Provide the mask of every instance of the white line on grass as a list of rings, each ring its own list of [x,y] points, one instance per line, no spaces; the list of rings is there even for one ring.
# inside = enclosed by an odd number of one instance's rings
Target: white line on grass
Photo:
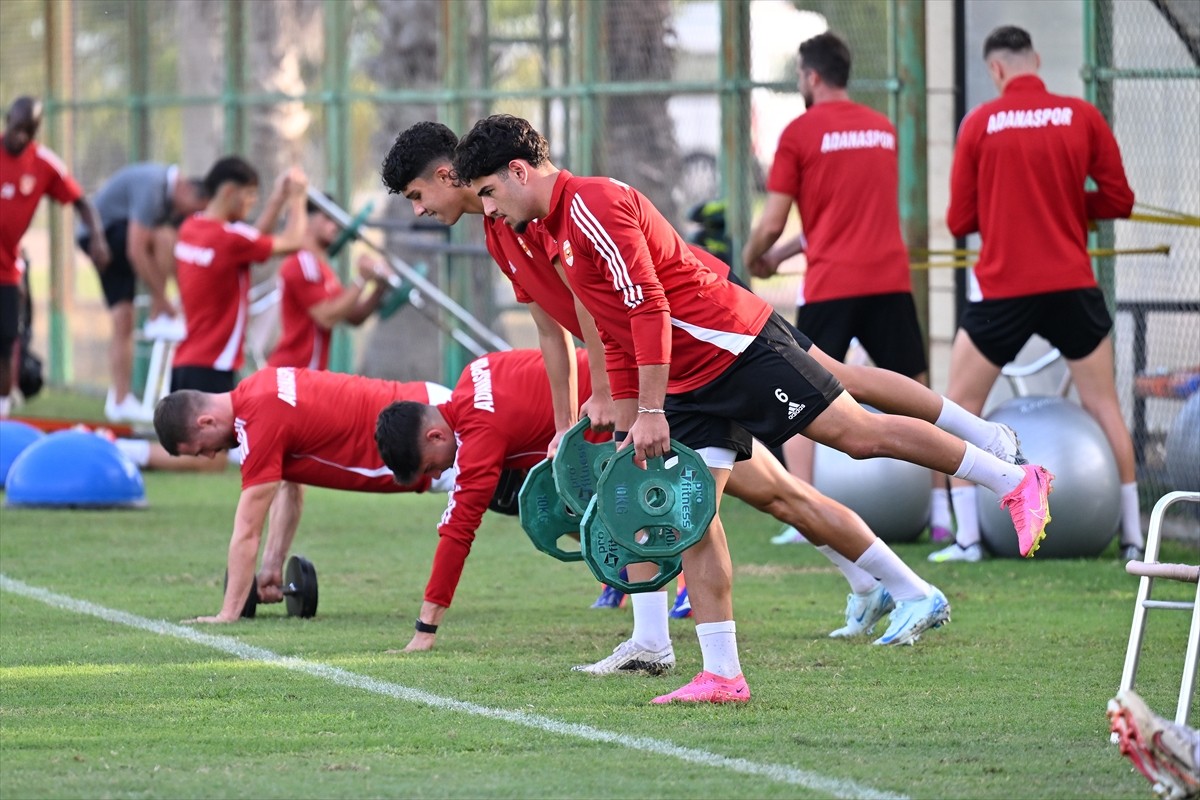
[[[905,796],[880,791],[851,781],[829,777],[785,765],[753,762],[674,744],[668,741],[627,735],[580,724],[563,722],[539,715],[490,707],[444,697],[420,690],[354,673],[337,667],[283,655],[242,642],[232,637],[205,633],[191,627],[151,619],[77,599],[19,581],[0,573],[0,589],[64,610],[90,615],[107,621],[203,645],[246,660],[267,663],[327,680],[333,683],[443,710],[460,712],[593,742],[609,743],[640,752],[670,757],[695,764],[752,775],[856,800],[907,800]]]

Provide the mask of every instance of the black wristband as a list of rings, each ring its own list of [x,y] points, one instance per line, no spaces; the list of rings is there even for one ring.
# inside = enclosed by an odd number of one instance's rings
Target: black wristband
[[[438,625],[434,624],[425,623],[418,617],[415,622],[415,630],[420,633],[435,634],[438,629]]]

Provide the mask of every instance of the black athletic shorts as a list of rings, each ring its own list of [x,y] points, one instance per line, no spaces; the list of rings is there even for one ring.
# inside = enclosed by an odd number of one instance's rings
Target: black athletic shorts
[[[105,237],[111,252],[111,259],[107,269],[98,272],[107,306],[111,308],[121,302],[133,302],[136,290],[136,275],[127,254],[127,235],[128,221],[116,221],[105,227]],[[89,252],[90,233],[86,232],[77,238],[78,245],[85,253]]]
[[[10,358],[12,354],[12,347],[19,337],[20,333],[20,322],[22,307],[22,294],[20,285],[0,285],[0,358]]]
[[[216,394],[231,392],[236,386],[236,376],[234,372],[196,366],[180,366],[172,369],[170,387],[172,391],[187,389]]]
[[[1112,319],[1108,312],[1102,291],[1098,288],[1086,288],[1028,296],[971,302],[963,314],[960,325],[983,355],[999,368],[1012,361],[1033,334],[1041,335],[1070,360],[1081,359],[1091,354],[1112,329]]]
[[[796,325],[808,335],[816,346],[836,360],[844,361],[852,339],[857,337],[875,365],[912,378],[927,371],[927,361],[913,297],[907,292],[892,293],[815,302],[797,307]]]
[[[740,461],[749,457],[753,437],[770,447],[777,446],[801,431],[843,391],[840,382],[808,355],[796,339],[790,325],[774,312],[758,336],[727,370],[707,385],[685,393],[668,395],[664,404],[673,438],[692,448],[719,447],[733,450]]]

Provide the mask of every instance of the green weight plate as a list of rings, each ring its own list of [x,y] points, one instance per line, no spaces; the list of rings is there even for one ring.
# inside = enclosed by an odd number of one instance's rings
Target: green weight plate
[[[577,549],[565,549],[559,546],[559,541],[564,537],[578,537],[580,518],[568,509],[556,489],[551,460],[544,460],[530,470],[518,494],[518,507],[522,527],[538,550],[564,562],[581,561],[584,555]]]
[[[605,527],[620,544],[637,555],[646,558],[677,556],[700,541],[715,515],[715,482],[710,471],[696,452],[672,440],[672,455],[666,459],[650,459],[644,470],[635,464],[633,447],[622,449],[612,458],[596,484],[597,511]]]
[[[582,516],[591,498],[595,493],[598,477],[616,451],[616,442],[592,443],[583,438],[590,427],[590,421],[585,415],[565,433],[553,460],[553,471],[556,487],[562,499],[575,514]]]
[[[583,517],[580,529],[583,559],[597,580],[629,594],[656,591],[666,585],[682,571],[682,558],[678,556],[655,558],[639,556],[623,546],[606,529],[597,511],[596,497],[592,499]],[[635,582],[621,577],[621,570],[632,563],[654,562],[660,570],[653,578],[647,581]]]

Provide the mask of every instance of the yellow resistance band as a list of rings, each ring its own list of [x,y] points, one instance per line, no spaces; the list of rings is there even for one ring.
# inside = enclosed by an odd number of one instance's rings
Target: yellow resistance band
[[[961,268],[973,266],[978,256],[978,250],[950,249],[948,250],[914,250],[912,255],[923,255],[933,257],[950,257],[950,261],[927,261],[910,263],[910,269],[953,268]],[[1090,257],[1107,257],[1131,255],[1166,255],[1170,253],[1170,245],[1161,244],[1156,246],[1143,248],[1092,248],[1087,251]]]

